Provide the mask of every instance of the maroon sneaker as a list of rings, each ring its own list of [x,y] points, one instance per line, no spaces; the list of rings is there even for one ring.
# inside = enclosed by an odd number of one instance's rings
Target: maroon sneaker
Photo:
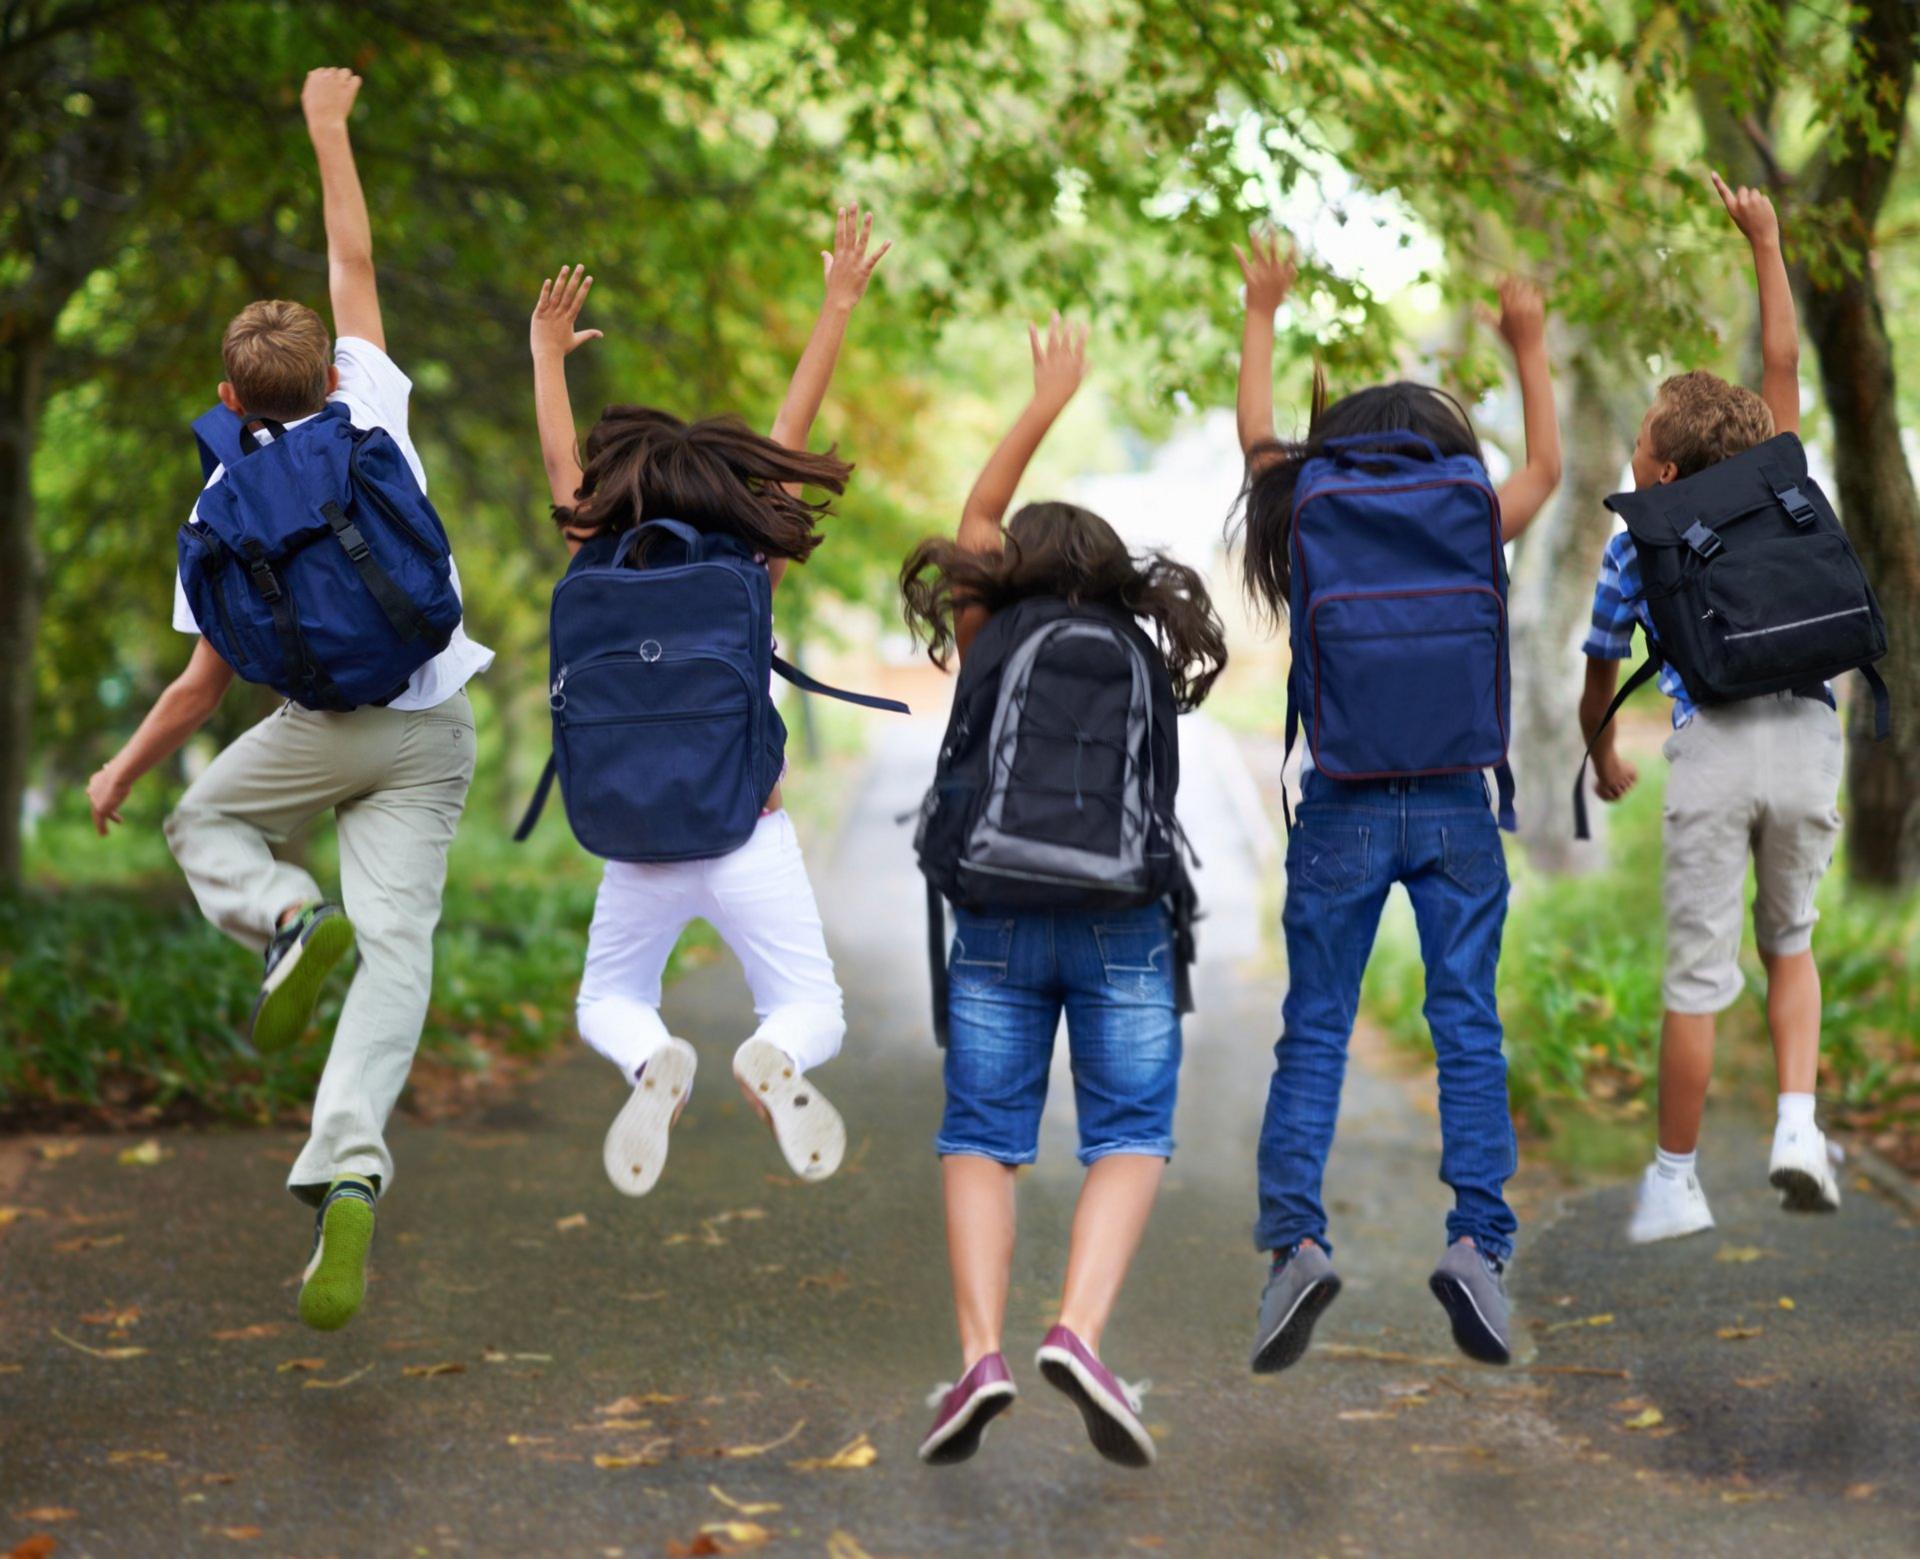
[[[1011,1405],[1017,1394],[1004,1355],[997,1351],[980,1359],[955,1386],[936,1388],[928,1403],[938,1409],[936,1420],[918,1447],[919,1459],[930,1465],[951,1465],[970,1459],[981,1446],[990,1422]]]
[[[1094,1448],[1105,1458],[1127,1467],[1142,1468],[1154,1463],[1157,1453],[1154,1441],[1139,1418],[1140,1396],[1147,1383],[1131,1388],[1111,1373],[1073,1331],[1057,1324],[1048,1333],[1035,1358],[1046,1381],[1067,1395],[1079,1409]]]

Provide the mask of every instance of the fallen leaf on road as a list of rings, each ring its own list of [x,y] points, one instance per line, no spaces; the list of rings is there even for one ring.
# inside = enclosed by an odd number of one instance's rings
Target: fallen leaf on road
[[[37,1150],[40,1158],[47,1162],[57,1162],[78,1153],[82,1145],[79,1141],[63,1141],[40,1144]]]
[[[829,1536],[826,1549],[826,1559],[876,1559],[852,1534],[836,1528]]]
[[[147,1348],[136,1346],[124,1346],[104,1348],[96,1348],[69,1336],[57,1329],[52,1329],[52,1335],[70,1347],[90,1356],[107,1360],[123,1360],[141,1357],[148,1352]]]
[[[464,1373],[467,1367],[463,1362],[447,1361],[430,1364],[421,1364],[404,1366],[401,1373],[403,1377],[416,1378],[424,1378],[450,1374]]]
[[[164,1464],[170,1460],[168,1453],[160,1450],[142,1449],[111,1451],[107,1458],[110,1465],[122,1465],[134,1463]]]
[[[791,1442],[805,1426],[806,1421],[803,1417],[788,1431],[777,1439],[766,1443],[724,1447],[717,1453],[724,1457],[738,1459],[757,1457]]]
[[[115,1234],[110,1236],[82,1235],[56,1243],[53,1248],[56,1253],[66,1254],[113,1247],[124,1241],[124,1234]]]
[[[131,1167],[152,1167],[172,1156],[170,1150],[164,1149],[157,1139],[149,1139],[139,1145],[123,1149],[117,1156],[118,1164]]]
[[[1315,1351],[1337,1360],[1390,1363],[1418,1367],[1436,1367],[1452,1365],[1458,1361],[1448,1358],[1412,1355],[1408,1353],[1349,1344],[1328,1343],[1316,1345]]]
[[[1580,1318],[1553,1323],[1542,1329],[1549,1333],[1571,1328],[1590,1327],[1602,1327],[1612,1325],[1615,1318],[1612,1313],[1601,1313]]]
[[[731,1520],[703,1525],[695,1542],[706,1540],[712,1544],[711,1548],[703,1551],[723,1555],[741,1552],[765,1545],[773,1539],[774,1534],[756,1522]]]
[[[1735,1378],[1734,1385],[1746,1389],[1762,1389],[1777,1384],[1786,1377],[1778,1373],[1770,1373],[1758,1376]]]
[[[796,1470],[855,1470],[870,1466],[877,1458],[877,1451],[864,1432],[828,1457],[801,1459],[788,1464]]]
[[[1664,1415],[1658,1407],[1649,1406],[1624,1422],[1622,1427],[1629,1430],[1643,1430],[1652,1428],[1664,1423]]]
[[[302,1389],[336,1389],[350,1385],[370,1373],[375,1366],[370,1362],[346,1376],[333,1380],[308,1379],[302,1383]]]
[[[1717,1337],[1723,1340],[1743,1340],[1762,1335],[1763,1328],[1757,1325],[1734,1325],[1719,1328],[1716,1333]]]
[[[528,1446],[549,1444],[553,1442],[553,1437],[523,1435],[515,1433],[506,1436],[506,1443],[512,1446]]]
[[[43,1506],[19,1512],[18,1516],[21,1520],[34,1523],[55,1523],[74,1519],[79,1512],[71,1508],[51,1506]]]
[[[301,1357],[284,1361],[276,1367],[276,1373],[313,1372],[325,1367],[325,1359],[317,1357]]]
[[[1393,1409],[1357,1409],[1341,1411],[1336,1415],[1340,1421],[1369,1421],[1392,1420],[1397,1416]]]
[[[1490,1459],[1493,1453],[1478,1445],[1432,1444],[1414,1443],[1408,1449],[1415,1454],[1451,1454],[1466,1455],[1482,1459]]]
[[[41,1209],[8,1205],[0,1207],[0,1228],[4,1228],[23,1217],[46,1217],[46,1213]]]
[[[782,1508],[780,1504],[775,1502],[745,1502],[734,1499],[712,1483],[707,1486],[709,1493],[722,1504],[744,1516],[752,1516],[776,1512]]]
[[[219,1529],[221,1535],[233,1541],[250,1541],[261,1536],[263,1529],[258,1526],[232,1526]]]
[[[595,1454],[592,1459],[593,1465],[603,1470],[609,1470],[660,1465],[663,1459],[662,1452],[672,1443],[670,1437],[661,1437],[649,1442],[636,1452]]]
[[[681,1232],[669,1235],[662,1242],[666,1245],[697,1243],[712,1246],[724,1245],[728,1242],[719,1232],[719,1226],[736,1221],[752,1221],[762,1219],[766,1216],[764,1208],[750,1207],[742,1209],[724,1211],[703,1220],[699,1234]]]
[[[44,1534],[35,1534],[24,1539],[12,1549],[6,1559],[44,1559],[55,1552],[58,1546],[57,1541],[51,1536]]]
[[[638,1395],[629,1395],[593,1410],[599,1416],[625,1416],[637,1414],[647,1407],[670,1405],[686,1401],[684,1395],[669,1395],[652,1391]]]
[[[839,1271],[831,1271],[826,1273],[802,1276],[797,1286],[801,1292],[811,1288],[818,1288],[830,1293],[837,1294],[851,1285],[851,1279],[846,1273]]]
[[[1776,1253],[1769,1250],[1750,1245],[1742,1246],[1723,1244],[1716,1252],[1714,1259],[1718,1262],[1731,1263],[1748,1263]]]
[[[225,1341],[258,1340],[278,1335],[283,1328],[280,1323],[255,1323],[246,1326],[218,1331],[211,1334],[214,1340]]]
[[[1844,1492],[1845,1497],[1851,1499],[1863,1499],[1871,1497],[1877,1490],[1877,1485],[1870,1482],[1859,1482],[1849,1485]]]
[[[557,1219],[554,1225],[555,1229],[562,1232],[587,1227],[589,1222],[588,1216],[583,1211]]]
[[[17,1364],[0,1364],[0,1375],[19,1373],[23,1372],[25,1366]]]
[[[99,1312],[83,1314],[80,1318],[83,1323],[123,1330],[138,1323],[142,1311],[137,1307],[115,1307],[109,1302],[107,1308]]]
[[[1777,1301],[1778,1308],[1787,1311],[1791,1311],[1796,1308],[1795,1301],[1789,1297],[1782,1296]]]

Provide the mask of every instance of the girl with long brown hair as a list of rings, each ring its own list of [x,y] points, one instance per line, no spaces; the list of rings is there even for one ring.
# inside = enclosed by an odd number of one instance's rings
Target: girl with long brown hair
[[[608,860],[597,900],[577,1009],[581,1037],[618,1067],[631,1093],[607,1134],[603,1161],[617,1189],[635,1197],[650,1190],[666,1164],[668,1132],[687,1102],[697,1061],[693,1047],[668,1032],[659,1014],[662,972],[681,931],[695,916],[710,921],[742,963],[761,1022],[732,1058],[734,1077],[750,1105],[765,1119],[794,1174],[810,1182],[833,1174],[845,1150],[845,1125],[806,1073],[837,1055],[845,1029],[842,1001],[806,868],[775,780],[748,842],[723,854],[666,861]],[[821,540],[816,527],[853,469],[833,452],[809,453],[805,441],[827,389],[850,315],[889,244],[870,247],[872,220],[854,205],[839,210],[834,251],[825,255],[825,302],[768,437],[730,415],[689,422],[658,408],[618,404],[603,411],[578,455],[565,375],[565,357],[602,332],[575,328],[593,280],[577,265],[544,283],[531,325],[537,416],[554,517],[577,567],[614,565],[623,538],[649,521],[667,520],[744,545],[777,586],[790,562],[804,562]],[[630,566],[648,567],[651,543],[631,549]],[[809,500],[805,487],[829,496]]]

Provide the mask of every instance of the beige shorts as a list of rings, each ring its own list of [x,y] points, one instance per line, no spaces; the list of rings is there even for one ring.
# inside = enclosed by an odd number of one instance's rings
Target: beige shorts
[[[1668,934],[1663,996],[1668,1010],[1690,1014],[1718,1013],[1730,1005],[1744,988],[1738,960],[1743,921],[1742,890],[1750,857],[1755,869],[1754,925],[1757,946],[1764,954],[1790,954],[1808,950],[1816,918],[1816,887],[1831,861],[1842,823],[1837,807],[1843,754],[1840,718],[1825,702],[1781,693],[1733,704],[1704,707],[1664,745],[1670,773],[1665,797],[1663,894]]]

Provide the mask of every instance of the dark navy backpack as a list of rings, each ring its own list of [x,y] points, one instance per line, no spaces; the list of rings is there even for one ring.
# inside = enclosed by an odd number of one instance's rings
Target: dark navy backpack
[[[1291,542],[1290,624],[1292,651],[1285,741],[1289,754],[1302,723],[1317,770],[1332,780],[1356,781],[1496,770],[1501,827],[1514,829],[1513,782],[1508,762],[1510,690],[1506,575],[1497,498],[1481,461],[1469,455],[1443,456],[1430,441],[1409,431],[1329,439],[1326,453],[1305,462],[1297,480]]]
[[[746,843],[784,766],[785,727],[770,695],[773,671],[802,689],[878,709],[908,713],[904,703],[835,689],[815,681],[774,653],[769,570],[742,543],[724,534],[704,534],[676,520],[653,520],[622,534],[612,549],[590,542],[554,589],[550,620],[553,755],[514,837],[528,837],[557,776],[573,833],[587,850],[604,858],[632,862],[661,862],[721,856]],[[644,533],[649,539],[645,567],[627,566]]]
[[[206,477],[222,464],[225,476],[201,494],[194,517],[179,529],[178,554],[182,585],[202,633],[241,678],[269,686],[309,709],[339,711],[388,701],[404,690],[413,672],[444,649],[461,618],[445,531],[394,440],[384,429],[355,429],[343,405],[335,403],[291,431],[268,419],[256,419],[273,437],[265,441],[225,406],[216,406],[193,423]]]

